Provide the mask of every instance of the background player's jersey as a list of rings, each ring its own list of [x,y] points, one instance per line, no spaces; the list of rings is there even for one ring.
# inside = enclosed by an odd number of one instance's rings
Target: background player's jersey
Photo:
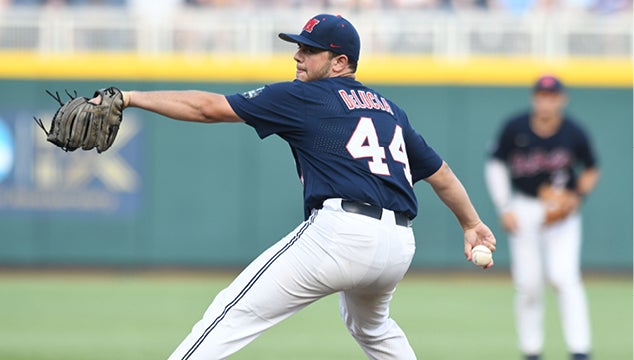
[[[244,93],[227,96],[228,101],[238,116],[255,129],[262,139],[275,133],[288,142],[291,147],[304,188],[305,211],[308,215],[313,208],[320,208],[324,200],[330,198],[343,198],[377,205],[387,209],[404,212],[412,219],[417,215],[417,201],[412,187],[415,182],[431,175],[441,167],[442,160],[437,154],[411,126],[405,113],[394,104],[352,78],[336,77],[307,82],[298,81],[277,83]]]
[[[559,129],[553,136],[546,138],[541,138],[530,129],[530,112],[526,112],[509,120],[499,136],[498,142],[492,153],[493,157],[504,161],[509,167],[511,179],[514,188],[527,195],[536,196],[540,185],[547,184],[575,189],[577,177],[575,167],[580,164],[587,168],[596,166],[596,159],[586,132],[569,117],[565,117]]]

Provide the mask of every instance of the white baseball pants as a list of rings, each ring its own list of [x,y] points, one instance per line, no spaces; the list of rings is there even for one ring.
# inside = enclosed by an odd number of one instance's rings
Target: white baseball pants
[[[515,311],[520,350],[526,354],[541,354],[544,342],[543,321],[544,306],[543,301],[544,289],[546,280],[555,288],[565,341],[571,353],[588,353],[590,349],[590,325],[586,297],[580,269],[581,238],[582,234],[580,214],[573,214],[562,221],[548,226],[542,225],[544,217],[543,207],[538,199],[517,194],[513,199],[512,208],[516,215],[519,228],[517,232],[509,235],[511,260],[511,271],[516,291]]]
[[[392,211],[383,210],[382,220],[342,211],[340,199],[329,199],[304,222],[291,233],[261,254],[226,288],[217,295],[201,319],[168,359],[173,360],[208,360],[225,359],[245,346],[266,330],[322,297],[339,292],[341,315],[349,331],[361,347],[369,359],[384,360],[408,360],[416,357],[404,333],[389,316],[389,304],[396,286],[408,270],[415,251],[414,235],[411,228],[396,225]]]

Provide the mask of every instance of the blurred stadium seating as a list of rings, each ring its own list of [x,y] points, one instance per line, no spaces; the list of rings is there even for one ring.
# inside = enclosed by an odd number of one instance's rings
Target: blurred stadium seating
[[[70,3],[87,3],[82,6],[72,6],[62,1],[54,1],[57,5],[36,5],[46,1],[25,1],[13,3],[0,0],[0,51],[34,51],[41,54],[61,54],[100,51],[111,51],[142,54],[185,53],[232,53],[265,55],[288,51],[288,45],[276,40],[277,32],[298,30],[305,20],[319,11],[341,13],[356,24],[364,42],[362,51],[366,54],[406,54],[427,55],[444,60],[464,59],[473,56],[502,56],[547,59],[565,59],[573,57],[612,58],[632,58],[632,23],[631,0],[625,0],[624,11],[563,10],[518,12],[472,6],[466,9],[447,11],[440,7],[386,6],[350,6],[334,0],[327,7],[299,6],[296,1],[290,6],[193,6],[191,1],[131,1],[124,6],[125,1],[75,1]],[[261,5],[269,2],[254,2]]]

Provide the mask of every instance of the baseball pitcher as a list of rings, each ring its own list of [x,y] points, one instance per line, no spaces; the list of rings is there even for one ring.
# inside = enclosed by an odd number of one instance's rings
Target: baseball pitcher
[[[350,333],[370,359],[385,360],[415,359],[415,354],[402,330],[389,316],[389,305],[396,287],[407,271],[415,251],[415,241],[411,226],[419,207],[412,187],[421,180],[426,181],[455,215],[464,232],[464,255],[470,261],[472,247],[483,245],[494,251],[496,242],[493,234],[480,219],[460,181],[437,153],[411,125],[405,112],[393,102],[354,79],[360,52],[360,39],[352,23],[339,16],[320,14],[307,21],[300,34],[278,34],[281,39],[295,44],[296,80],[276,83],[239,94],[225,95],[201,91],[122,91],[123,107],[137,107],[177,120],[207,123],[227,122],[248,124],[262,139],[274,134],[288,142],[297,166],[298,176],[303,184],[305,220],[285,237],[265,251],[243,270],[231,284],[217,295],[201,318],[171,356],[172,360],[211,360],[228,358],[263,332],[319,299],[332,294],[339,294],[341,315]],[[89,102],[102,105],[104,97],[99,93]],[[494,265],[491,261],[481,267],[488,268]],[[66,138],[57,143],[66,144]]]

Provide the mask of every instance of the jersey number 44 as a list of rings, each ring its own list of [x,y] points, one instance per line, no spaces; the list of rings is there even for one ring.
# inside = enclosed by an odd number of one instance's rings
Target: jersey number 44
[[[372,158],[368,162],[369,170],[375,174],[389,176],[391,175],[388,165],[385,161],[386,157],[385,148],[380,145],[376,129],[371,118],[367,117],[361,117],[357,125],[355,130],[347,143],[346,148],[352,157],[356,159],[365,158]],[[403,164],[404,175],[412,187],[412,177],[401,126],[396,125],[394,131],[393,137],[388,147],[388,149],[393,160]]]

